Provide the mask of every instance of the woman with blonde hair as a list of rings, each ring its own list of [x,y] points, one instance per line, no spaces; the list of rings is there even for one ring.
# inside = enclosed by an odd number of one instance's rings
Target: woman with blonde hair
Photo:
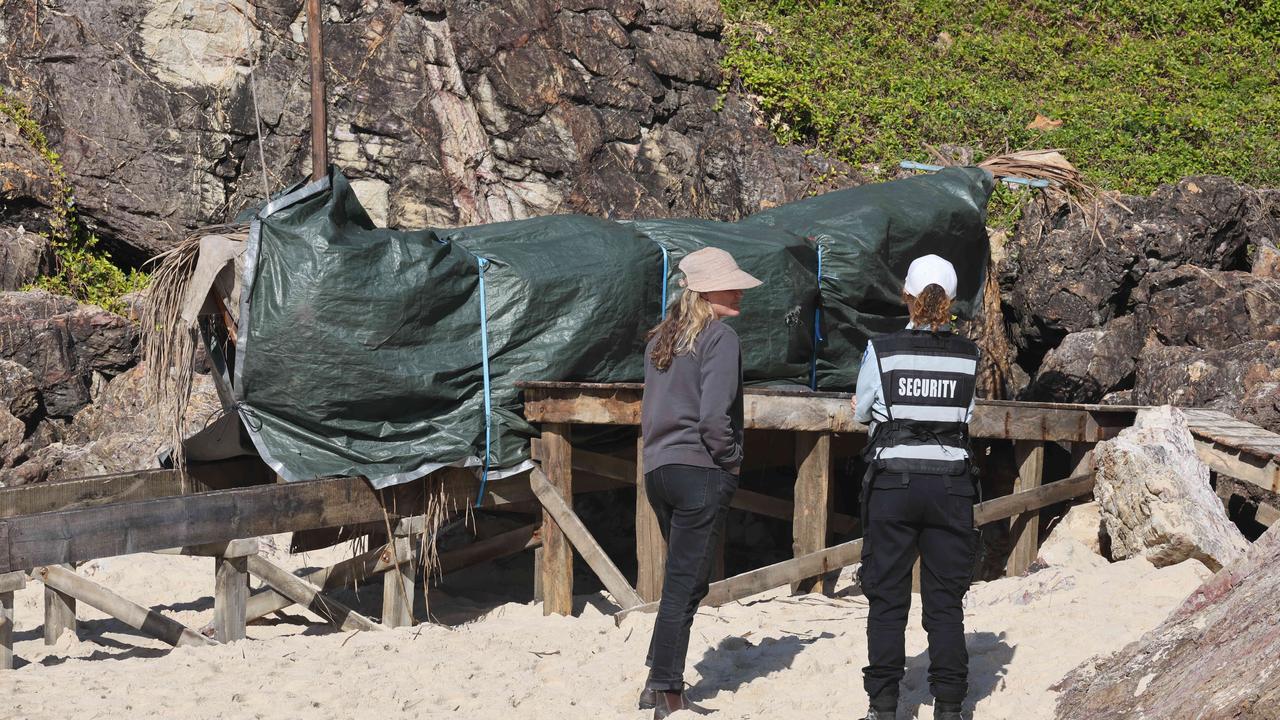
[[[870,438],[864,456],[869,466],[862,493],[863,548],[859,579],[868,601],[868,663],[862,674],[871,705],[866,720],[894,720],[905,663],[904,635],[911,601],[912,570],[917,557],[921,559],[920,591],[929,655],[929,684],[935,700],[934,720],[959,720],[967,689],[967,665],[962,602],[970,584],[977,545],[973,508],[976,492],[970,461],[968,425],[973,413],[978,349],[974,343],[953,332],[951,306],[956,294],[957,276],[951,263],[936,255],[925,255],[910,263],[903,294],[911,319],[906,329],[869,340],[858,375],[854,418],[870,424]]]
[[[663,718],[680,709],[706,715],[708,711],[685,699],[683,674],[692,622],[699,603],[707,595],[712,559],[737,482],[743,455],[743,413],[741,357],[738,335],[721,318],[738,316],[743,290],[759,286],[762,282],[741,270],[728,252],[710,246],[687,255],[680,264],[683,288],[661,323],[650,332],[645,354],[645,377],[642,410],[643,458],[646,492],[668,546],[664,583],[646,664],[651,669],[639,702],[641,709],[654,708],[654,718]]]

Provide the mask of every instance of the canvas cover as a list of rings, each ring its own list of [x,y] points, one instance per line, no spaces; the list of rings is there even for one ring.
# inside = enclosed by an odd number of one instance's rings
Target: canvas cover
[[[851,391],[866,337],[903,326],[906,313],[898,297],[907,265],[917,254],[937,253],[957,264],[963,311],[978,306],[986,263],[985,205],[992,188],[991,175],[977,168],[956,168],[906,180],[842,190],[770,210],[737,223],[690,220],[613,221],[581,216],[556,216],[454,229],[393,230],[376,228],[340,171],[284,194],[259,210],[251,223],[241,282],[238,347],[229,367],[218,362],[244,430],[261,456],[288,481],[336,475],[364,475],[378,488],[416,478],[446,464],[484,468],[490,477],[523,469],[533,428],[523,420],[517,380],[642,381],[644,336],[678,292],[678,259],[703,246],[723,247],[765,285],[745,294],[742,316],[731,321],[743,339],[745,379],[753,383],[785,383]]]

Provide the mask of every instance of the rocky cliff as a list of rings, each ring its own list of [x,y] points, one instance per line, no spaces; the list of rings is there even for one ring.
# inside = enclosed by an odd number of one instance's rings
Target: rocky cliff
[[[733,89],[720,70],[722,17],[717,0],[328,0],[323,3],[332,161],[342,167],[377,220],[400,227],[455,226],[567,212],[616,217],[689,215],[728,219],[803,196],[832,165],[792,148],[779,147],[759,125],[747,97]],[[119,259],[135,264],[175,241],[189,228],[228,219],[309,173],[310,109],[304,2],[297,0],[72,0],[0,3],[0,87],[25,105],[59,153],[83,216]],[[9,130],[0,131],[0,146],[29,177],[1,177],[5,194],[0,226],[32,221],[51,200],[45,173]]]

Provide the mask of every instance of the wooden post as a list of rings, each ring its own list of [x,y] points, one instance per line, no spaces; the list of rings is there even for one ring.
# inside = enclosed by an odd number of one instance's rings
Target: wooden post
[[[571,545],[553,516],[544,507],[542,539],[541,574],[544,614],[571,615],[573,610],[573,554]],[[569,440],[570,426],[562,423],[548,423],[543,425],[541,462],[544,474],[551,485],[563,498],[572,498],[572,450]]]
[[[1013,516],[1010,526],[1010,536],[1012,547],[1007,563],[1006,572],[1007,576],[1016,576],[1026,572],[1038,555],[1039,509]],[[1015,494],[1040,488],[1042,482],[1044,455],[1045,450],[1043,442],[1033,441],[1015,441],[1014,448],[1019,473],[1013,492]]]
[[[637,592],[647,602],[657,601],[660,597],[663,583],[667,548],[658,523],[656,515],[649,501],[645,484],[643,465],[643,437],[637,440],[635,472],[636,496],[636,542],[637,564]]]
[[[25,587],[27,577],[21,571],[0,575],[0,669],[13,669],[14,592]]]
[[[831,491],[830,433],[814,433],[802,432],[795,434],[796,448],[797,477],[794,490],[793,555],[799,557],[820,551],[827,546],[829,514],[832,500]],[[820,576],[801,579],[792,586],[793,593],[822,592],[824,579]]]
[[[78,635],[76,604],[75,598],[45,584],[43,592],[44,604],[44,616],[43,637],[45,645],[54,645],[64,632],[68,631]],[[69,565],[63,565],[69,571],[73,571]]]
[[[214,630],[216,641],[223,643],[245,639],[246,631],[248,589],[248,555],[258,553],[257,541],[227,543],[222,554],[215,556]]]
[[[199,645],[211,645],[212,641],[178,622],[120,596],[108,589],[76,574],[60,565],[39,567],[36,572],[42,582],[78,599],[134,628],[174,646]]]
[[[328,164],[327,141],[326,95],[322,38],[321,0],[307,0],[306,7],[310,60],[311,98],[312,181],[314,182],[326,177]]]
[[[413,553],[412,541],[409,534],[402,524],[393,531],[393,541],[384,552],[383,559],[394,566],[383,575],[383,594],[382,621],[383,625],[390,628],[411,626],[413,622],[412,610],[415,592]]]

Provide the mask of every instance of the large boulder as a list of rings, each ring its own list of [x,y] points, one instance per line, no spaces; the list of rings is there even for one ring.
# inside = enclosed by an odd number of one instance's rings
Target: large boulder
[[[137,329],[125,319],[94,306],[77,304],[74,300],[42,291],[25,292],[0,292],[0,359],[18,363],[29,370],[40,393],[45,414],[57,417],[70,417],[91,401],[91,385],[95,372],[110,378],[136,363]]]
[[[1190,407],[1208,407],[1245,419],[1280,433],[1280,420],[1273,407],[1280,399],[1276,394],[1276,384],[1280,382],[1280,341],[1254,340],[1221,350],[1205,350],[1193,347],[1170,347],[1150,342],[1139,356],[1132,399],[1135,404],[1168,404]]]
[[[1072,672],[1056,687],[1062,691],[1057,704],[1056,720],[1172,720],[1191,717],[1200,720],[1269,720],[1280,717],[1280,676],[1276,664],[1280,649],[1275,600],[1280,594],[1280,524],[1261,536],[1245,556],[1208,579],[1163,623],[1109,658],[1089,661]]]
[[[1033,203],[1023,217],[1000,275],[1007,308],[1025,361],[1034,367],[1043,355],[1069,333],[1101,327],[1124,311],[1129,296],[1147,274],[1190,264],[1212,269],[1247,270],[1249,245],[1275,233],[1274,227],[1260,222],[1261,195],[1252,188],[1224,177],[1188,177],[1175,184],[1162,186],[1149,197],[1121,197],[1121,203],[1102,202],[1093,218],[1068,206]]]
[[[33,374],[24,366],[16,362],[0,359],[0,410],[4,410],[16,417],[25,420],[33,419],[39,408],[39,397]]]
[[[733,88],[721,93],[722,14],[715,0],[514,0],[508,3],[455,0],[352,2],[327,2],[324,28],[331,160],[342,168],[377,221],[400,227],[457,226],[569,211],[615,217],[692,215],[728,219],[807,195],[814,176],[847,176],[847,168],[775,143],[749,98]],[[198,225],[225,220],[308,174],[310,130],[309,73],[305,18],[297,3],[253,2],[232,13],[222,0],[69,0],[52,12],[33,13],[24,3],[0,3],[0,85],[27,104],[58,151],[84,214],[118,257],[131,262],[152,255]]]
[[[144,391],[145,368],[139,365],[116,377],[105,385],[95,403],[82,410],[69,424],[50,427],[50,436],[39,447],[29,439],[29,456],[10,470],[0,469],[0,485],[15,485],[156,467],[159,454],[172,447],[174,441],[170,423],[173,417],[172,406],[150,404]],[[217,417],[223,411],[212,381],[207,375],[196,375],[185,412],[184,435],[189,436]]]
[[[1176,346],[1192,346],[1207,349],[1224,349],[1252,340],[1280,340],[1280,281],[1240,271],[1223,271],[1185,265],[1176,268],[1147,274],[1135,289],[1131,301],[1143,327],[1148,328],[1161,344]]]
[[[1144,346],[1144,335],[1135,316],[1124,316],[1115,319],[1103,329],[1084,330],[1067,335],[1058,346],[1047,353],[1036,374],[1023,396],[1029,400],[1083,403],[1097,403],[1110,393],[1132,388],[1139,354]]]
[[[1161,567],[1196,558],[1214,571],[1244,555],[1249,543],[1230,520],[1210,485],[1208,468],[1198,459],[1191,433],[1181,412],[1167,405],[1138,412],[1134,425],[1122,431],[1115,439],[1099,443],[1096,448],[1096,493],[1113,560],[1140,556]]]
[[[47,238],[38,234],[26,231],[23,226],[12,227],[0,226],[0,291],[19,290],[32,283],[41,275],[48,272],[52,265],[51,247]]]

